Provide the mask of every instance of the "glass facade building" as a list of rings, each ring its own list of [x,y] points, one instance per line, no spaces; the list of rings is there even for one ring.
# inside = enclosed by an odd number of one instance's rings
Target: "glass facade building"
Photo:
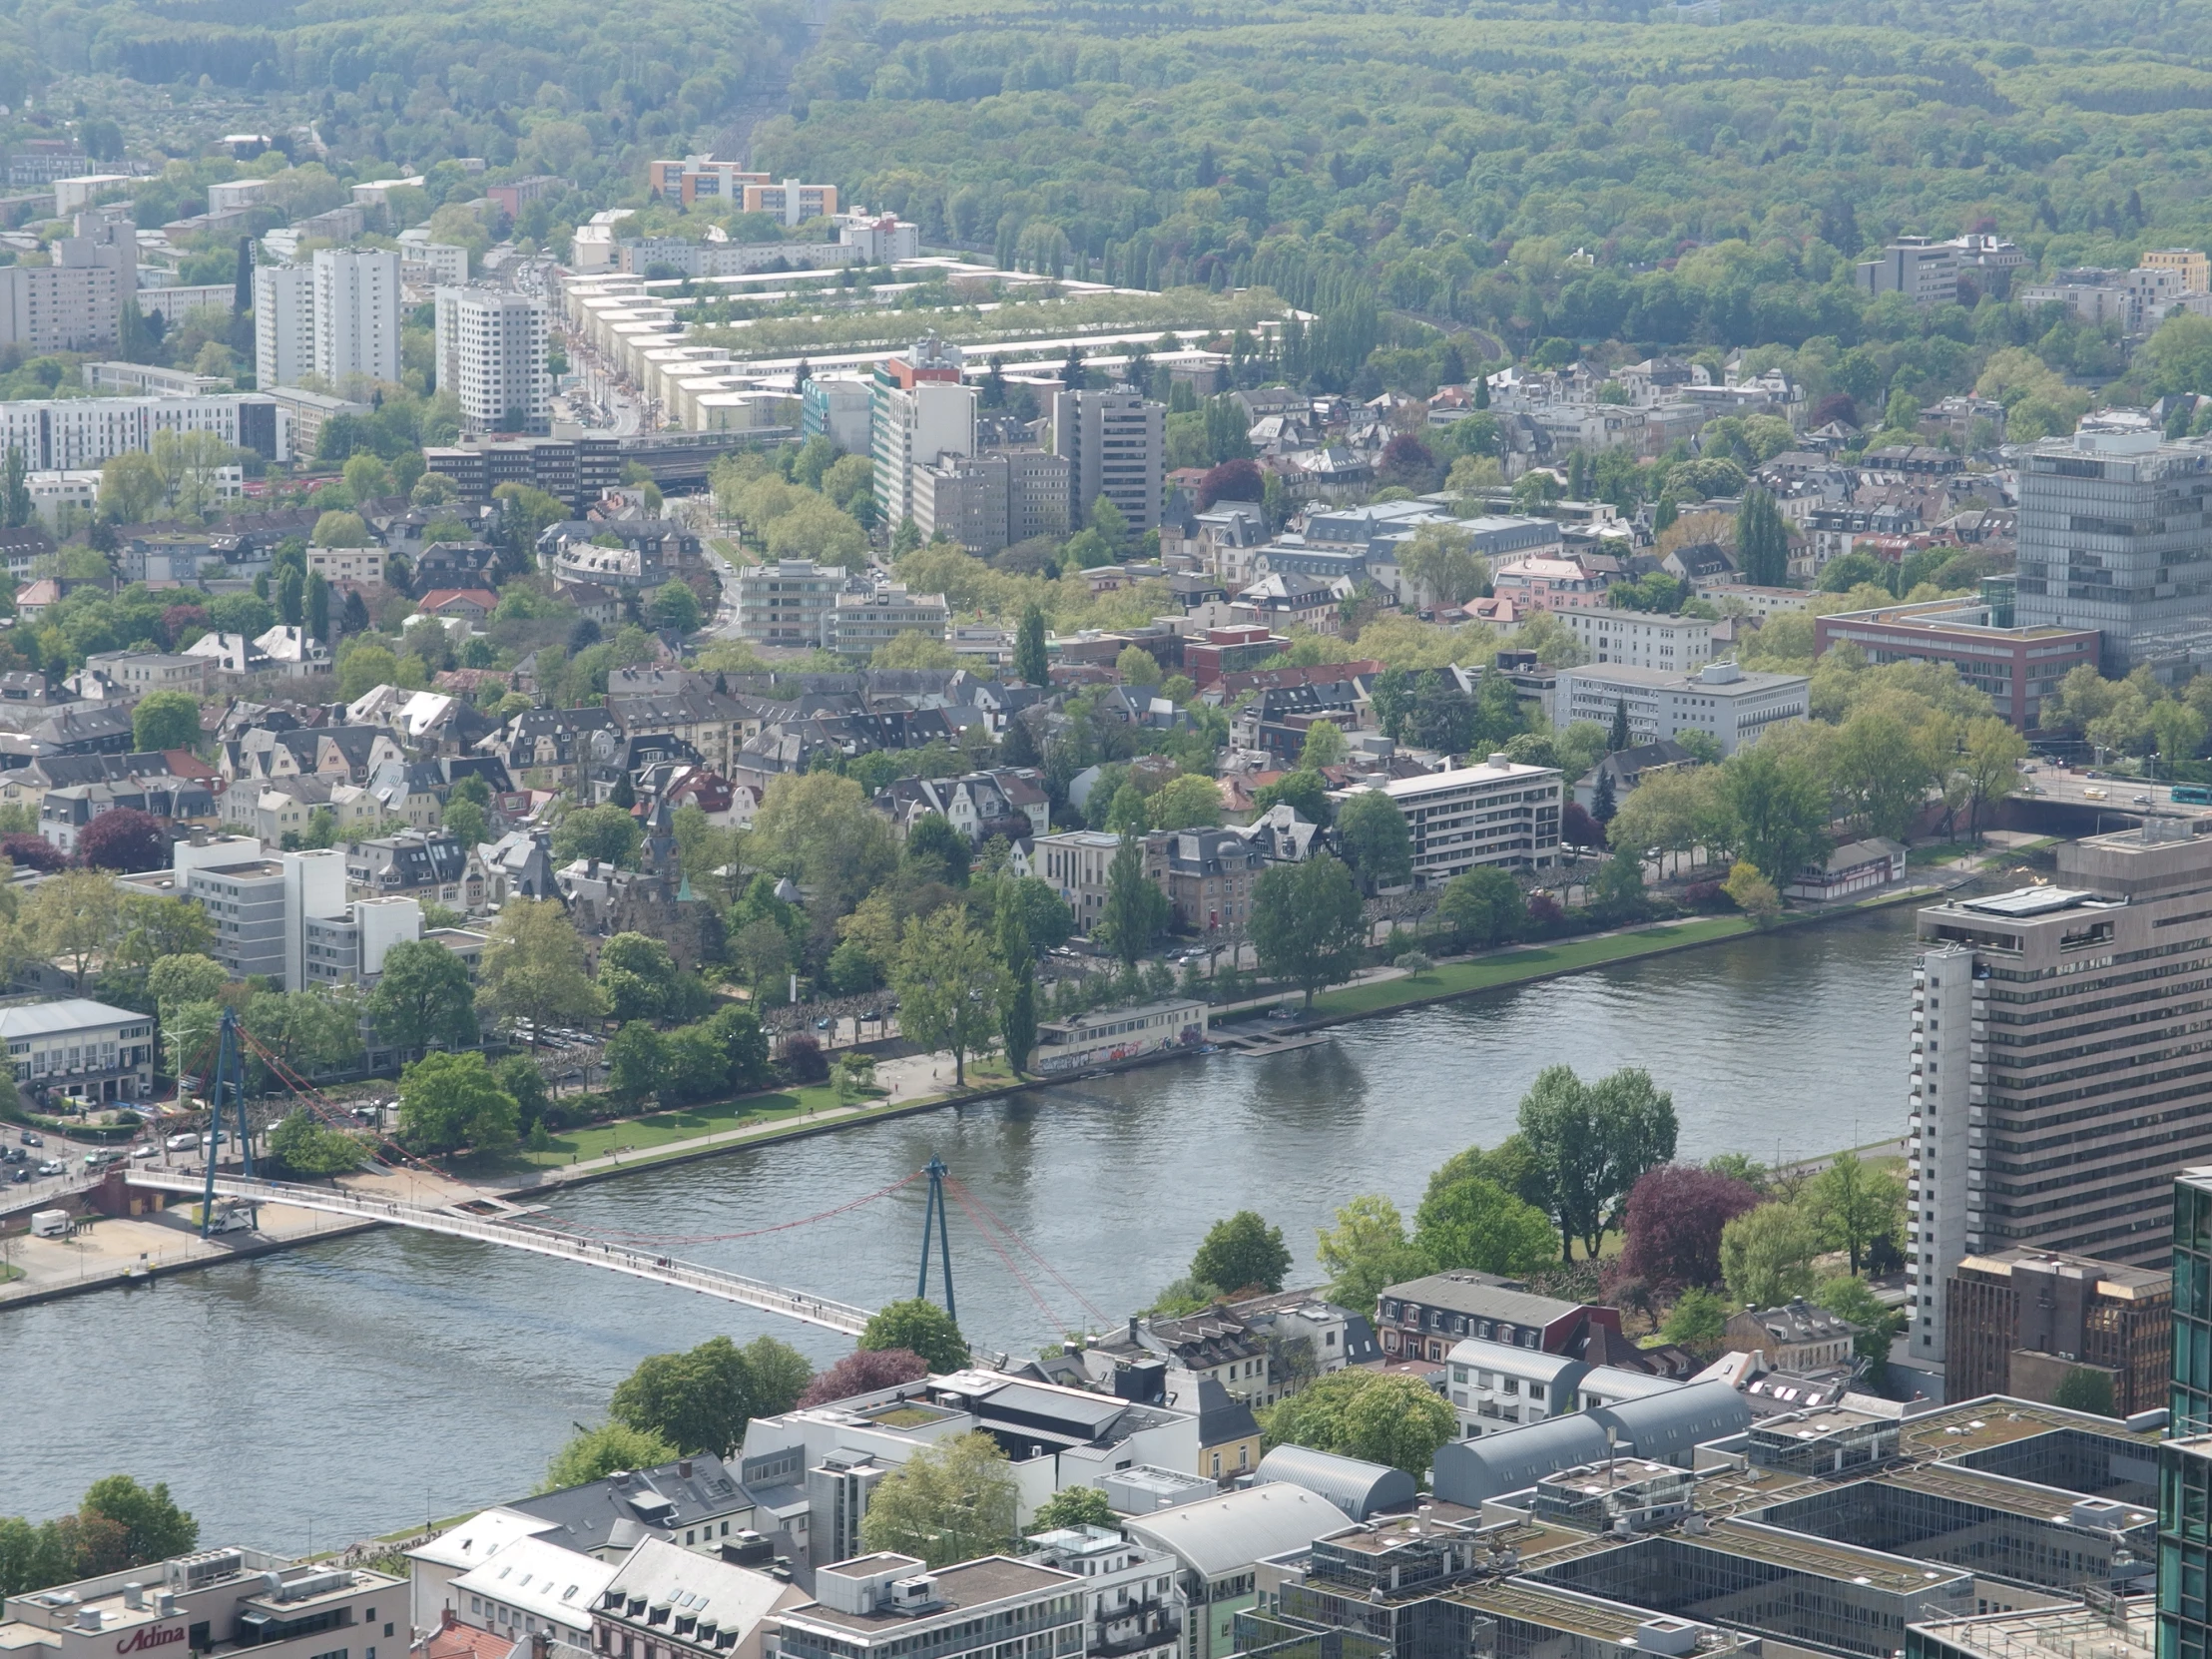
[[[2172,1429],[2178,1435],[2212,1433],[2212,1170],[2185,1171],[2174,1186],[2173,1289],[2173,1362],[2170,1404]]]

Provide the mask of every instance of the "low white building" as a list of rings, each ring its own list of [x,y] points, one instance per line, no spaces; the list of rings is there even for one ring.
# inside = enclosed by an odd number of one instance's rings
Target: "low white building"
[[[451,1581],[451,1602],[459,1621],[519,1643],[541,1634],[582,1649],[590,1647],[595,1607],[618,1571],[616,1565],[570,1550],[543,1533],[519,1537]]]
[[[824,650],[842,656],[867,657],[903,633],[920,633],[933,640],[943,641],[949,629],[950,610],[943,594],[913,594],[901,583],[877,581],[863,591],[838,592],[821,619],[821,644]]]
[[[1596,664],[1617,664],[1679,672],[1694,672],[1712,659],[1713,621],[1677,615],[1660,615],[1608,608],[1563,608],[1552,614]]]
[[[1169,1553],[1133,1542],[1116,1530],[1086,1525],[1032,1534],[1030,1560],[1080,1577],[1088,1615],[1088,1650],[1122,1659],[1177,1659],[1188,1609],[1177,1560]]]
[[[1341,805],[1361,793],[1374,790],[1388,797],[1406,820],[1411,843],[1412,872],[1415,883],[1432,885],[1488,863],[1511,868],[1548,868],[1558,860],[1563,779],[1559,770],[1513,763],[1500,753],[1478,765],[1332,792],[1331,799]]]
[[[148,1099],[153,1093],[154,1034],[151,1016],[84,998],[67,998],[54,1001],[0,1009],[0,1036],[5,1038],[16,1085],[22,1093],[96,1103]]]
[[[1744,670],[1732,661],[1709,663],[1695,674],[1616,664],[1591,664],[1558,671],[1554,718],[1559,729],[1579,720],[1610,728],[1617,710],[1624,711],[1631,745],[1674,739],[1684,731],[1702,731],[1713,738],[1725,757],[1778,723],[1808,718],[1810,681],[1804,676]]]
[[[89,517],[97,507],[101,476],[100,470],[51,469],[28,472],[25,480],[34,510],[47,527],[58,532],[63,509],[67,507]]]

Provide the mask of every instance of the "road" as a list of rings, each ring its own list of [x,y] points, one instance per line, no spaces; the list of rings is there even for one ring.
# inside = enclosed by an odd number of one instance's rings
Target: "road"
[[[2212,808],[2189,805],[2176,806],[2171,799],[2171,784],[2148,784],[2136,779],[2090,776],[2086,771],[2061,769],[2045,764],[2022,776],[2020,794],[2053,804],[2120,814],[2190,817],[2212,816]]]

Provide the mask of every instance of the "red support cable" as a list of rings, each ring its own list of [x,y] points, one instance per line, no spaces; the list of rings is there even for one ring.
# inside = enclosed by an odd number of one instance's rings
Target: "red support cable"
[[[822,1212],[766,1227],[736,1232],[702,1235],[654,1235],[596,1228],[584,1223],[546,1218],[525,1225],[535,1225],[546,1231],[578,1234],[613,1242],[641,1245],[682,1245],[720,1242],[757,1237],[809,1225],[858,1208],[890,1194],[919,1178],[923,1172],[915,1171],[882,1188]]]
[[[1063,1331],[1067,1329],[1057,1312],[1046,1300],[999,1243],[977,1214],[975,1205],[961,1192],[955,1189],[957,1184],[948,1180],[947,1186],[989,1246],[1016,1280],[1037,1304],[1051,1323]]]
[[[1111,1324],[1106,1315],[1077,1288],[1057,1272],[1041,1254],[1000,1218],[977,1196],[955,1177],[947,1176],[947,1184],[957,1188],[1011,1240],[1103,1327]]]

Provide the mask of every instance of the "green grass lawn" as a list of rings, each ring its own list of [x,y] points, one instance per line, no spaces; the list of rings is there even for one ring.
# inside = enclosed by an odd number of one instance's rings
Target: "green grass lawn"
[[[834,1089],[825,1084],[726,1101],[700,1104],[656,1112],[636,1118],[573,1128],[553,1134],[550,1151],[517,1153],[523,1163],[549,1167],[601,1157],[618,1150],[644,1152],[707,1135],[786,1122],[836,1105]]]
[[[1364,1013],[1421,999],[1483,989],[1638,956],[1665,945],[1708,942],[1751,931],[1751,924],[1741,916],[1718,916],[1666,923],[1630,932],[1512,950],[1466,963],[1445,963],[1419,976],[1382,981],[1325,993],[1316,998],[1316,1012],[1327,1015]]]

